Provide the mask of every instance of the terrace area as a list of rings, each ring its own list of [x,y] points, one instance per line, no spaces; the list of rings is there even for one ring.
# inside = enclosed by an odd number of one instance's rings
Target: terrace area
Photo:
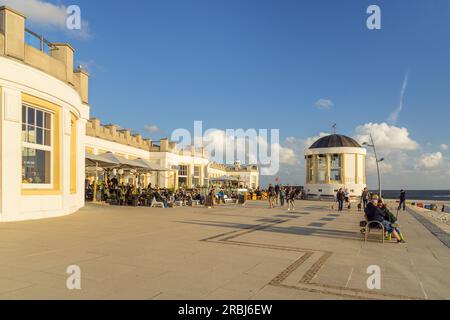
[[[265,202],[254,201],[245,206],[225,205],[210,209],[199,207],[186,207],[170,209],[112,207],[99,205],[89,205],[74,215],[56,219],[0,224],[0,299],[251,299],[295,300],[300,299],[450,299],[450,250],[420,218],[425,219],[448,237],[444,226],[428,220],[423,213],[414,209],[400,213],[400,224],[408,244],[380,243],[374,236],[370,242],[364,244],[359,228],[361,213],[355,210],[338,213],[326,202],[297,201],[295,213],[278,208],[270,210]],[[70,264],[81,267],[81,290],[68,290],[66,269]],[[373,264],[381,268],[381,290],[369,290],[367,286],[367,268]]]

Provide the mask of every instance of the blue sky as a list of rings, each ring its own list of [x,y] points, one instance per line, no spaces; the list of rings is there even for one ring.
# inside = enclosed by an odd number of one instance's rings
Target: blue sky
[[[70,0],[66,1],[44,1],[57,7],[79,4],[85,23],[84,37],[75,36],[57,25],[45,22],[39,12],[29,12],[29,26],[56,42],[69,41],[76,49],[76,60],[89,68],[92,75],[90,92],[91,114],[106,123],[116,123],[156,139],[178,128],[192,128],[194,120],[202,120],[206,128],[279,128],[283,147],[293,150],[300,163],[292,159],[285,162],[280,175],[286,182],[302,184],[304,177],[301,151],[308,138],[330,131],[333,123],[337,123],[339,133],[351,136],[364,136],[369,130],[384,131],[374,133],[381,143],[387,141],[382,150],[386,156],[386,186],[392,188],[450,188],[449,146],[450,140],[450,0],[411,1],[407,0],[386,1],[344,0],[340,1],[196,0],[143,1]],[[371,31],[366,28],[366,8],[373,3],[379,5],[382,13],[382,30]],[[403,108],[396,123],[388,122],[389,117],[399,104],[404,85]],[[400,136],[397,144],[389,145],[396,128],[404,128],[408,134],[403,136],[405,149]],[[329,101],[329,108],[318,108],[316,104],[321,99]],[[145,126],[157,126],[160,132],[145,132]],[[41,0],[18,0],[24,2],[43,3]],[[14,4],[17,0],[0,0]],[[387,122],[387,127],[375,126]]]

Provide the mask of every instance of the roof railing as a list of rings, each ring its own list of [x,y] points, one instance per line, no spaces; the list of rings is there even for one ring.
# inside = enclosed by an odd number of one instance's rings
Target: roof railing
[[[47,40],[42,36],[27,28],[25,30],[25,40],[28,45],[30,45],[43,52],[50,55],[52,50],[57,50],[57,46],[56,48],[51,42]]]

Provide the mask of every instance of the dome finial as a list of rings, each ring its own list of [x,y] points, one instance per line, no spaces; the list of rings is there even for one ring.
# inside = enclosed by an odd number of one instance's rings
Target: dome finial
[[[333,124],[332,129],[333,127],[333,134],[336,134],[337,132],[337,124],[335,124],[337,123]]]

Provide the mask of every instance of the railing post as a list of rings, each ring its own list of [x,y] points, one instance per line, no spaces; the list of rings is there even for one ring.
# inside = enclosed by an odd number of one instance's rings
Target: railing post
[[[42,35],[38,38],[40,38],[40,49],[43,53],[44,51],[44,39]]]

